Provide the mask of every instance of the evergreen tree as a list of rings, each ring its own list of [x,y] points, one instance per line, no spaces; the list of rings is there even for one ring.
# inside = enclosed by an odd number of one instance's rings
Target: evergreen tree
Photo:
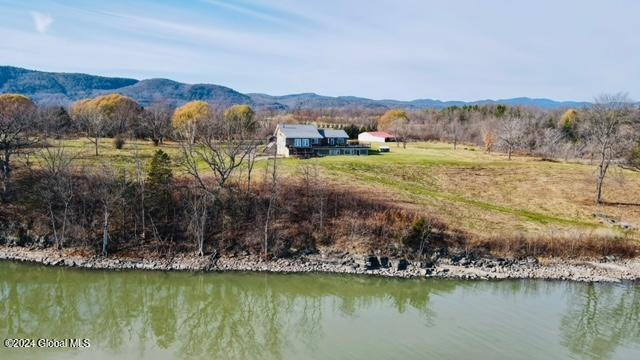
[[[500,104],[501,105],[497,105],[495,112],[495,116],[499,118],[503,117],[505,114],[507,110],[507,106]]]
[[[361,131],[360,128],[352,124],[350,124],[346,126],[342,129],[346,132],[350,139],[356,139]]]
[[[161,150],[157,150],[154,155],[150,164],[146,182],[146,202],[149,207],[149,213],[158,227],[167,221],[172,201],[172,191],[173,177],[171,165],[171,160],[168,154]]]
[[[149,188],[160,188],[165,187],[171,184],[173,177],[171,166],[171,160],[168,154],[161,150],[157,150],[154,155],[151,161],[149,169],[147,182]]]

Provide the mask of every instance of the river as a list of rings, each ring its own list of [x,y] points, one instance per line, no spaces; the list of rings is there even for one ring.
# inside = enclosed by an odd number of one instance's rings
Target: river
[[[254,273],[217,273],[98,271],[48,267],[2,261],[0,265],[0,338],[54,339],[89,338],[90,348],[14,349],[0,348],[0,359],[48,358],[65,359],[198,359],[419,359],[432,358],[455,359],[640,359],[640,284],[593,284],[553,281],[487,281],[407,280],[313,274],[293,275]]]

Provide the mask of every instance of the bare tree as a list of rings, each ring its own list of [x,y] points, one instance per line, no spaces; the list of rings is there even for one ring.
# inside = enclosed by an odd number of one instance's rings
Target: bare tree
[[[117,203],[122,200],[122,196],[126,188],[124,181],[118,178],[115,168],[113,166],[106,164],[101,170],[99,175],[95,175],[96,184],[95,185],[96,194],[102,207],[103,217],[102,253],[103,257],[108,255],[111,241],[110,230],[110,224],[111,216]]]
[[[457,148],[457,145],[459,141],[461,136],[462,128],[461,124],[458,118],[453,118],[449,124],[449,128],[450,136],[453,142],[454,150],[458,149]]]
[[[257,148],[255,145],[252,150],[250,152],[247,158],[247,194],[251,196],[252,190],[252,173],[254,169],[255,162],[257,158]]]
[[[138,193],[140,201],[139,205],[141,214],[140,213],[141,229],[141,237],[144,241],[146,237],[146,207],[145,203],[146,187],[146,173],[144,165],[143,165],[138,146],[138,144],[134,142],[134,149],[135,171],[135,181],[137,185],[138,189]]]
[[[76,107],[73,112],[73,116],[79,127],[85,133],[87,138],[94,144],[95,150],[95,155],[99,157],[99,147],[101,138],[105,137],[109,127],[109,122],[107,117],[103,113],[96,109],[87,107]]]
[[[172,117],[173,109],[168,105],[164,103],[155,103],[145,109],[144,113],[141,119],[141,124],[144,130],[149,133],[154,144],[155,145],[162,145],[166,137],[168,137],[172,130],[171,117]]]
[[[275,208],[279,190],[278,183],[277,160],[277,152],[273,151],[271,170],[270,185],[269,191],[270,195],[269,200],[267,207],[265,219],[264,232],[264,242],[263,255],[266,260],[268,255],[268,251],[270,232],[270,223],[272,219]],[[268,173],[269,168],[267,165],[266,170]],[[265,184],[267,183],[267,179],[265,176]]]
[[[406,142],[409,131],[409,126],[408,128],[409,120],[408,115],[406,111],[401,109],[392,109],[387,111],[379,118],[378,123],[378,129],[384,131],[388,130],[393,132],[395,136],[398,148],[400,146],[400,142],[402,142],[405,149],[406,147]]]
[[[511,160],[512,155],[513,151],[517,149],[522,143],[523,136],[524,120],[518,117],[509,117],[502,120],[499,136],[499,143],[506,151],[508,155],[508,159]]]
[[[113,108],[110,112],[102,108],[102,112],[107,112],[107,116],[109,119],[111,134],[115,136],[123,136],[128,137],[132,135],[136,129],[140,128],[140,122],[143,115],[143,109],[138,103],[131,99],[123,96],[120,96],[118,101],[114,102]]]
[[[205,190],[211,193],[216,193],[218,189],[212,189],[202,181],[201,163],[205,164],[207,169],[213,173],[217,184],[217,188],[224,188],[230,178],[255,152],[258,143],[254,138],[256,123],[252,122],[248,123],[228,121],[220,116],[216,116],[206,124],[201,124],[202,129],[196,140],[196,145],[186,141],[181,142],[183,153],[183,165],[187,172],[192,175]]]
[[[186,211],[189,221],[187,229],[190,235],[195,239],[198,253],[199,256],[204,256],[204,247],[207,224],[208,212],[208,207],[211,200],[209,198],[211,195],[199,187],[190,188],[187,200],[188,206]]]
[[[418,235],[419,239],[418,254],[418,258],[422,258],[426,247],[431,240],[432,234],[432,227],[431,223],[425,220],[421,224]]]
[[[63,143],[59,142],[58,146],[52,147],[47,146],[38,156],[41,158],[43,176],[40,189],[40,194],[46,204],[48,213],[50,220],[56,248],[61,249],[64,245],[66,241],[66,233],[71,202],[75,194],[75,190],[72,171],[72,163],[74,160],[74,156],[70,155],[65,148]]]
[[[407,141],[409,133],[409,120],[406,118],[398,118],[391,124],[389,128],[395,137],[396,141],[396,145],[399,147],[401,143],[406,150]]]
[[[321,178],[322,174],[321,173],[320,166],[314,161],[310,160],[301,163],[298,167],[302,184],[303,194],[307,200],[303,206],[309,211],[309,218],[313,223],[317,223],[318,230],[322,233],[324,229],[326,206],[327,201],[326,180]]]
[[[73,121],[67,110],[63,107],[59,106],[42,106],[38,108],[38,118],[41,125],[42,135],[45,138],[53,138],[58,139],[65,135],[71,134],[77,130]]]
[[[252,116],[248,119],[244,118],[231,118],[224,117],[220,114],[216,114],[205,121],[198,121],[199,130],[195,137],[190,138],[185,135],[180,143],[183,151],[182,164],[183,168],[194,178],[201,189],[210,194],[207,198],[220,205],[220,219],[222,219],[221,230],[225,231],[225,209],[222,203],[229,194],[227,187],[229,181],[254,155],[258,144],[254,138],[255,130],[257,126]],[[207,172],[211,172],[212,176],[208,176]],[[204,173],[201,165],[205,167]]]
[[[456,150],[458,144],[461,139],[464,129],[463,124],[466,119],[466,115],[464,111],[453,108],[449,108],[444,111],[446,115],[447,124],[445,129],[447,137],[453,142],[454,150]]]
[[[5,198],[8,193],[10,178],[11,180],[12,166],[11,159],[13,155],[30,148],[39,141],[36,131],[37,127],[36,118],[36,107],[30,99],[20,95],[8,94],[0,95],[0,149],[1,153],[0,160],[0,181],[2,188],[2,198]]]
[[[608,170],[612,162],[619,158],[629,144],[624,139],[625,126],[631,127],[632,120],[631,116],[632,112],[631,106],[631,102],[627,95],[623,93],[609,94],[602,95],[596,98],[593,104],[588,110],[583,125],[586,138],[594,153],[598,161],[598,169],[596,175],[596,187],[595,202],[599,205],[602,201],[602,194],[604,181]]]
[[[545,128],[537,134],[537,148],[535,153],[545,159],[553,159],[560,156],[566,161],[570,155],[573,147],[571,142],[565,141],[565,136],[560,129],[552,128]]]

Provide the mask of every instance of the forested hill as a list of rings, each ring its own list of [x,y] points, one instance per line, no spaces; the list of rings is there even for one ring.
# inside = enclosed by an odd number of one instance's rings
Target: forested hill
[[[36,71],[6,66],[0,66],[0,93],[20,93],[31,97],[37,102],[43,104],[61,104],[65,105],[80,99],[115,92],[131,97],[143,105],[161,101],[175,105],[179,105],[194,100],[204,100],[218,105],[229,106],[235,104],[253,104],[252,98],[227,87],[209,84],[186,84],[164,79],[155,79],[141,80],[122,78],[115,78],[73,73],[56,73]]]
[[[248,104],[260,109],[273,109],[280,110],[338,108],[354,107],[371,109],[400,107],[416,109],[427,108],[441,108],[451,106],[494,104],[533,106],[551,109],[555,108],[582,107],[588,104],[584,102],[561,102],[548,99],[534,99],[525,97],[497,100],[483,100],[470,102],[421,99],[410,101],[386,100],[375,100],[352,96],[332,97],[309,93],[274,96],[263,94],[243,94],[227,87],[211,84],[187,84],[165,79],[156,79],[140,80],[125,78],[106,77],[77,73],[63,73],[43,72],[8,66],[0,66],[0,93],[21,93],[31,97],[37,102],[43,104],[59,104],[66,105],[77,100],[102,94],[115,92],[131,97],[143,105],[148,105],[155,102],[162,101],[176,106],[192,100],[201,100],[225,107],[235,104]]]

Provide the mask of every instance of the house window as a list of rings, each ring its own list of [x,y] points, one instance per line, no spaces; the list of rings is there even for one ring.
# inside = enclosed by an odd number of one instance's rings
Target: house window
[[[309,147],[309,139],[294,139],[294,147]]]
[[[330,145],[334,145],[335,143],[335,139],[333,138],[328,138],[328,142]]]

